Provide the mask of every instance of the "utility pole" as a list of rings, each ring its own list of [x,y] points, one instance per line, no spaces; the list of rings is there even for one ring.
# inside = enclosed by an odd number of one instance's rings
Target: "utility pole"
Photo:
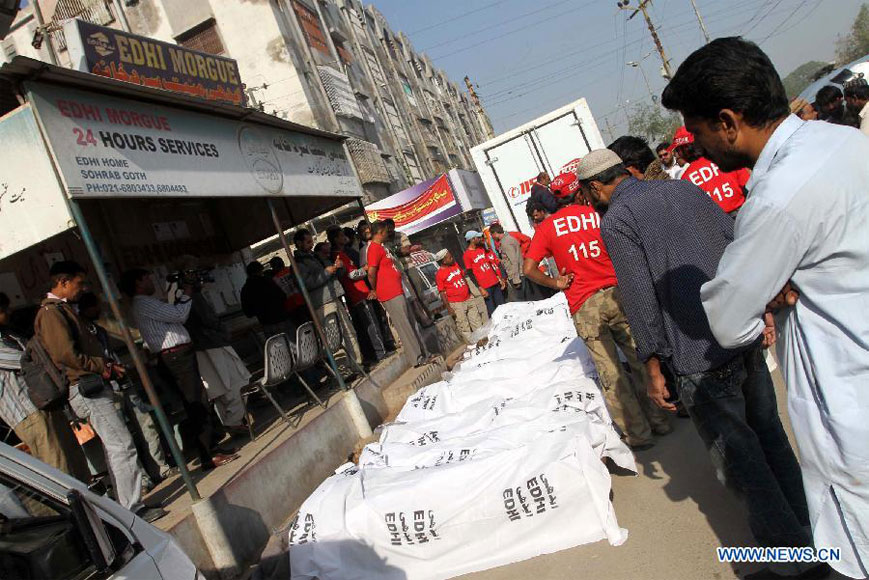
[[[700,13],[697,5],[695,0],[690,0],[692,6],[697,18],[704,37],[707,44],[710,42],[710,38],[704,22]]]
[[[464,80],[469,92],[471,99],[475,106],[477,115],[487,139],[491,139],[495,136],[494,131],[488,118],[483,109],[477,94],[469,77],[465,75]]]
[[[609,137],[610,142],[614,141],[614,135],[610,122],[609,117],[605,117],[606,126]]]
[[[632,11],[632,14],[628,17],[628,21],[641,12],[645,19],[654,43],[662,61],[663,69],[663,76],[668,80],[672,78],[672,72],[670,66],[669,61],[655,27],[648,12],[647,7],[651,2],[651,0],[642,0],[637,8],[630,5],[630,0],[618,0],[617,5],[619,9]]]
[[[131,32],[131,28],[129,22],[125,13],[124,8],[120,0],[114,0],[114,5],[116,13],[123,30],[126,32]]]
[[[49,50],[47,52],[50,63],[54,65],[58,65],[56,50],[51,36],[46,29],[41,7],[38,0],[33,0],[32,5],[34,14],[37,24],[37,32],[32,44],[38,51],[40,47],[36,44],[40,44],[43,36]]]

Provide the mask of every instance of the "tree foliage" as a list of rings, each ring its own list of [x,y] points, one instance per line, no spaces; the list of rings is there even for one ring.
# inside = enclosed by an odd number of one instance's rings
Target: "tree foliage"
[[[828,64],[820,61],[809,61],[799,66],[782,79],[788,97],[793,98],[800,94],[807,86],[813,82],[815,73],[816,73]]]
[[[656,103],[646,103],[636,104],[629,113],[629,134],[637,136],[641,136],[647,139],[651,147],[662,141],[671,141],[675,132],[683,123],[681,117],[677,114],[664,109]]]
[[[838,64],[844,65],[852,61],[869,54],[869,5],[863,3],[853,23],[850,31],[847,35],[838,37],[836,52]]]

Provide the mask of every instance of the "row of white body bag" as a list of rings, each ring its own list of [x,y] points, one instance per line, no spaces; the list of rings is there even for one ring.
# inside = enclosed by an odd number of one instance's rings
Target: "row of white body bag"
[[[440,382],[422,388],[408,400],[395,421],[381,427],[379,441],[366,445],[357,464],[344,464],[304,502],[289,531],[292,579],[348,580],[376,578],[417,580],[450,578],[605,539],[613,546],[625,542],[628,531],[619,527],[610,501],[611,479],[602,459],[609,458],[621,468],[636,471],[633,456],[614,430],[596,379],[595,369],[585,345],[577,337],[563,293],[544,301],[501,305],[481,334],[489,339],[481,346],[469,347],[462,362]]]

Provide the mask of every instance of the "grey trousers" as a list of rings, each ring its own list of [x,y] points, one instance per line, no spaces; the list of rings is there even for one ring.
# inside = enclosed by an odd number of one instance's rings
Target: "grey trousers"
[[[405,358],[411,366],[416,365],[427,353],[416,318],[405,296],[401,295],[382,303],[400,339]]]
[[[146,472],[150,472],[153,476],[162,478],[166,476],[171,468],[168,464],[161,444],[159,431],[155,421],[150,413],[151,408],[134,388],[127,388],[120,392],[120,403],[134,430],[133,435],[134,439],[139,438],[140,448],[147,447],[149,457],[139,457]]]
[[[245,417],[245,407],[241,395],[239,391],[233,391],[218,396],[210,401],[213,405],[220,421],[224,426],[233,427],[242,425]]]
[[[114,403],[114,393],[109,387],[105,388],[102,393],[93,398],[86,398],[80,395],[77,384],[70,387],[69,401],[72,410],[80,419],[88,421],[100,438],[104,448],[109,471],[112,477],[119,504],[134,513],[142,507],[142,470],[139,466],[138,458],[131,434],[126,426],[123,418]]]

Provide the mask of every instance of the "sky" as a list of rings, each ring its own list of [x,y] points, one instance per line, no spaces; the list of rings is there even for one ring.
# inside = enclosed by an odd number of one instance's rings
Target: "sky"
[[[651,94],[658,95],[666,84],[660,73],[661,63],[641,14],[628,21],[631,12],[617,9],[616,0],[437,0],[370,0],[388,19],[393,30],[405,32],[418,52],[424,52],[460,86],[465,75],[471,78],[498,134],[582,97],[586,97],[606,141],[608,120],[616,137],[627,132],[626,110],[641,102],[651,102]],[[782,76],[808,60],[833,61],[837,36],[847,34],[863,0],[695,0],[711,37],[741,35],[757,43],[766,51]],[[689,0],[654,0],[649,10],[673,69],[705,41]],[[629,62],[639,63],[640,67],[627,66]],[[635,7],[639,0],[630,0]]]

